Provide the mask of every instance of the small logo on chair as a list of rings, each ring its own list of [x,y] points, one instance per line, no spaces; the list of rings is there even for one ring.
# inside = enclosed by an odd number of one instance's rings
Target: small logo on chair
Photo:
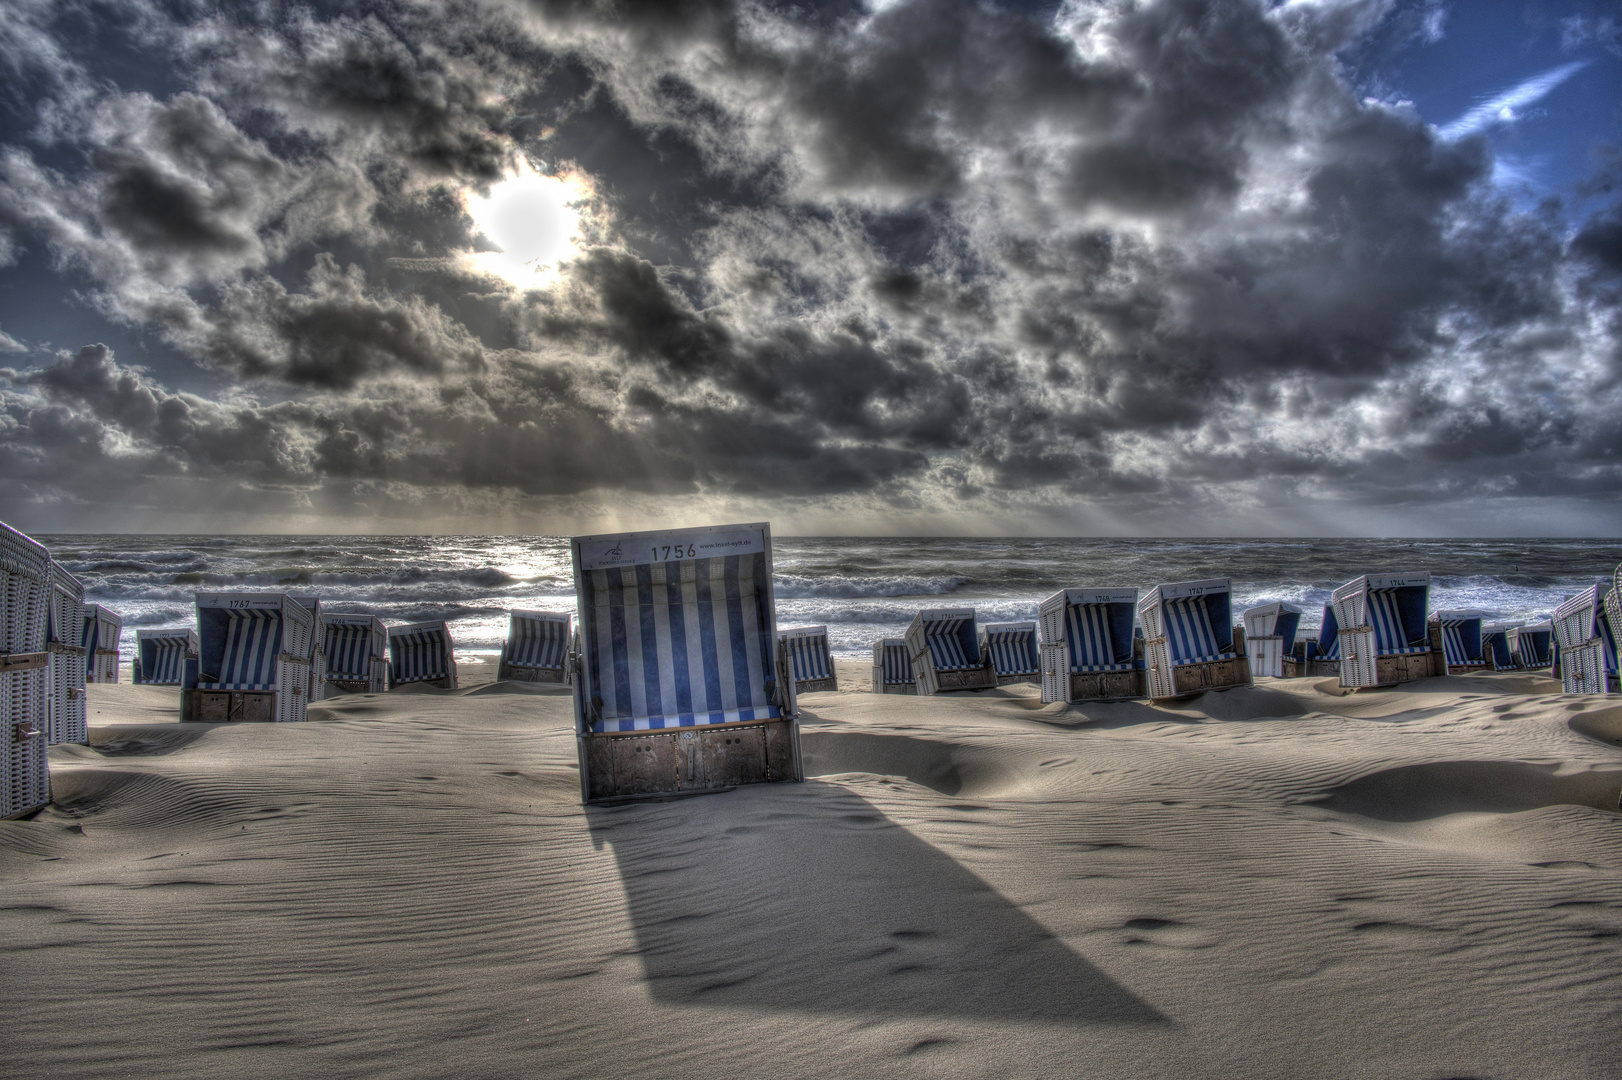
[[[620,545],[616,544],[614,547],[604,552],[603,558],[618,562],[623,559],[623,554]]]

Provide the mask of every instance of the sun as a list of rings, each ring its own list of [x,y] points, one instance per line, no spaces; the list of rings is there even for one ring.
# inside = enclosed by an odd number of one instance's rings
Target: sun
[[[464,207],[484,239],[500,250],[472,252],[467,256],[477,269],[520,287],[544,285],[553,278],[558,264],[576,251],[581,215],[576,206],[591,195],[588,184],[578,176],[554,177],[538,173],[521,160],[516,171],[490,187],[487,196],[470,189],[463,191]]]

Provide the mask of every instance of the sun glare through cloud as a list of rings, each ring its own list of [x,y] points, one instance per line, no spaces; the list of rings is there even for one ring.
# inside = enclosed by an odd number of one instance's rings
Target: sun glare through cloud
[[[521,288],[544,284],[554,276],[559,263],[575,251],[580,223],[578,204],[591,194],[585,182],[577,176],[557,177],[543,175],[522,161],[516,172],[491,187],[487,196],[470,189],[464,192],[464,206],[484,239],[500,250],[471,252],[469,259],[477,268]]]

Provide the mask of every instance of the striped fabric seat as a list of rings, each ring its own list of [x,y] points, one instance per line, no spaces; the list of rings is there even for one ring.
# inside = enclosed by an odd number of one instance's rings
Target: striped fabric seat
[[[876,647],[881,657],[880,665],[884,682],[888,685],[903,685],[915,683],[915,678],[904,639],[894,638],[884,640]]]
[[[977,643],[965,642],[965,627],[972,634],[973,620],[961,618],[945,619],[925,619],[922,630],[936,671],[956,671],[979,667],[981,663]]]
[[[276,662],[280,646],[282,625],[281,613],[274,609],[231,610],[220,671],[213,682],[198,681],[198,688],[206,690],[275,691],[277,675]]]
[[[1089,673],[1132,670],[1133,665],[1130,642],[1125,643],[1125,660],[1117,650],[1110,624],[1108,608],[1101,604],[1072,604],[1066,610],[1066,636],[1072,673]]]
[[[789,654],[794,678],[797,682],[824,680],[833,677],[832,660],[825,629],[821,634],[788,630],[779,635]]]
[[[420,628],[405,628],[402,632],[390,631],[389,644],[393,674],[393,680],[396,684],[443,679],[450,676],[451,652],[445,627],[442,623],[432,627]]]
[[[563,669],[570,642],[570,617],[566,614],[558,615],[551,613],[512,611],[509,634],[503,650],[503,662],[516,666],[555,669]]]
[[[985,628],[985,645],[997,676],[1002,677],[1041,674],[1041,665],[1036,646],[1037,628],[1034,622],[1004,624],[988,624]]]
[[[184,676],[184,666],[189,643],[189,631],[181,631],[170,635],[149,634],[140,636],[139,643],[143,682],[161,685],[180,685]]]
[[[1443,622],[1442,627],[1442,640],[1447,663],[1451,666],[1462,666],[1474,663],[1480,658],[1469,655],[1465,644],[1462,624],[1455,622]]]
[[[374,649],[372,628],[367,625],[347,625],[328,622],[324,627],[326,669],[325,674],[327,678],[357,681],[369,679]]]
[[[1430,647],[1428,641],[1413,642],[1409,639],[1401,617],[1396,591],[1388,589],[1371,589],[1368,594],[1367,620],[1375,632],[1375,642],[1378,655],[1384,656],[1426,652]]]
[[[1165,634],[1168,639],[1172,663],[1181,665],[1207,662],[1222,659],[1224,655],[1212,626],[1204,597],[1165,600],[1163,607]]]
[[[588,679],[592,691],[593,731],[604,733],[701,726],[782,718],[781,708],[772,703],[766,684],[775,680],[769,635],[770,614],[764,607],[758,582],[765,568],[764,554],[753,553],[589,570],[589,633],[593,638]]]
[[[1339,661],[1340,655],[1339,626],[1333,607],[1327,604],[1323,607],[1323,616],[1318,638],[1313,649],[1308,649],[1307,658],[1328,661]]]

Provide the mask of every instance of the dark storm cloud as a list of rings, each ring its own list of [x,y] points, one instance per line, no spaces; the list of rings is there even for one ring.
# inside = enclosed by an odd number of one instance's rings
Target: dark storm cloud
[[[1050,21],[993,5],[920,0],[882,6],[538,1],[298,10],[274,21],[250,9],[194,20],[143,7],[143,34],[189,66],[191,89],[161,97],[97,84],[41,18],[28,24],[63,54],[57,88],[40,93],[57,143],[14,141],[0,161],[0,224],[13,243],[42,244],[85,285],[85,301],[242,384],[225,396],[170,390],[92,348],[6,375],[4,447],[20,484],[49,486],[53,461],[93,461],[130,480],[200,476],[309,494],[339,483],[413,492],[504,491],[544,499],[613,491],[1006,508],[1050,498],[1132,507],[1297,494],[1354,504],[1539,494],[1595,501],[1618,489],[1620,217],[1601,211],[1565,241],[1558,224],[1500,200],[1484,139],[1444,140],[1408,108],[1357,98],[1336,54],[1372,33],[1409,34],[1374,0],[1269,6],[1257,0],[1067,2]],[[584,242],[555,280],[520,289],[480,275],[467,258],[477,241],[463,197],[487,190],[524,156],[546,170],[585,174]]]

